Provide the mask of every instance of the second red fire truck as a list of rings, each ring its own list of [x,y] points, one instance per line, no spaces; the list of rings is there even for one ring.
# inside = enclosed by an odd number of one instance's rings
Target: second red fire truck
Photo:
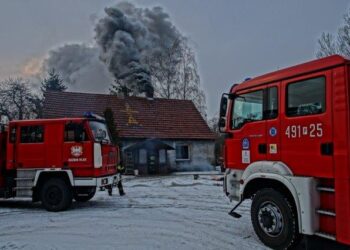
[[[224,150],[224,162],[226,170],[223,190],[230,199],[238,201],[237,206],[229,213],[235,217],[241,217],[234,210],[246,199],[252,199],[251,218],[255,232],[264,244],[275,249],[288,249],[297,243],[302,235],[314,235],[337,241],[350,246],[350,61],[340,56],[330,56],[254,78],[233,86],[228,94],[224,94],[221,103],[219,127],[226,135]]]
[[[97,188],[103,188],[112,191],[112,187],[119,181],[117,174],[118,148],[112,145],[110,135],[104,119],[92,114],[88,113],[82,118],[46,119],[40,120],[12,121],[6,127],[1,125],[0,136],[0,198],[28,197],[34,201],[41,201],[44,207],[50,211],[59,211],[67,209],[71,205],[73,197],[76,201],[87,201],[93,197]]]

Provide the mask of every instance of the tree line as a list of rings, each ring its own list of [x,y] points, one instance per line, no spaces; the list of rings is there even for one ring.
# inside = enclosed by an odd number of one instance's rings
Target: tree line
[[[43,113],[43,109],[44,93],[47,91],[63,91],[67,89],[61,78],[57,72],[53,68],[48,74],[48,76],[41,81],[40,91],[33,91],[33,84],[29,81],[22,78],[11,78],[4,80],[0,82],[0,121],[7,122],[5,121],[17,120],[41,118]]]
[[[344,16],[343,14],[343,21],[335,33],[323,32],[321,36],[318,40],[318,46],[317,50],[316,55],[319,58],[337,54],[350,58],[350,9]]]

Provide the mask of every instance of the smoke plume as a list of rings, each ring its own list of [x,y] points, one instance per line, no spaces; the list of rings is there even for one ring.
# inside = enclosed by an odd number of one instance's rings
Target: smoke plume
[[[47,58],[44,60],[42,72],[48,72],[54,68],[68,85],[68,89],[71,91],[79,91],[84,90],[84,92],[106,92],[113,81],[113,79],[103,63],[99,59],[99,53],[97,48],[81,44],[67,44],[50,51]]]
[[[105,14],[96,22],[95,31],[95,40],[92,46],[84,44],[67,44],[49,51],[47,58],[44,60],[41,74],[44,74],[54,68],[60,75],[68,85],[69,91],[100,92],[106,92],[112,83],[116,80],[124,85],[136,95],[144,92],[153,93],[153,87],[151,81],[151,73],[147,62],[149,62],[158,55],[164,55],[182,36],[178,30],[169,19],[169,15],[160,7],[148,8],[138,8],[131,4],[126,2],[122,2],[113,7],[105,8]]]
[[[170,22],[168,14],[164,12],[161,7],[155,7],[151,9],[145,8],[137,8],[132,4],[124,2],[110,8],[105,9],[106,16],[99,20],[95,29],[96,34],[95,38],[100,50],[100,58],[106,65],[115,78],[121,81],[130,89],[139,93],[144,92],[153,91],[149,67],[145,62],[162,51],[170,48],[179,37],[180,34],[174,25]]]

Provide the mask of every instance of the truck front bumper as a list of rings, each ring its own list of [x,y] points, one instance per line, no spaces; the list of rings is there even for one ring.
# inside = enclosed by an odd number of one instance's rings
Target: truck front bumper
[[[113,186],[117,185],[117,184],[120,180],[120,178],[118,174],[113,175],[95,178],[88,178],[84,177],[74,178],[74,186],[80,187],[89,186],[93,186],[98,188],[100,187],[104,187],[112,185]]]
[[[242,195],[240,192],[240,181],[243,174],[243,171],[238,170],[226,169],[226,171],[224,177],[223,190],[227,197],[231,200],[240,201],[242,197]]]

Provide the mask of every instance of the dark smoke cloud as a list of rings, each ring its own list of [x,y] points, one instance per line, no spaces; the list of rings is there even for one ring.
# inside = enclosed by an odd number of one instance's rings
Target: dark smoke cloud
[[[163,50],[169,49],[180,36],[180,32],[176,28],[169,20],[169,15],[163,11],[162,7],[155,7],[151,9],[145,8],[137,8],[132,4],[124,2],[110,8],[105,9],[106,16],[99,20],[95,29],[96,34],[95,38],[100,50],[100,58],[107,65],[108,69],[116,79],[123,81],[129,88],[137,92],[145,92],[148,90],[153,89],[151,83],[151,78],[148,66],[145,62],[150,58],[158,53],[162,53]]]
[[[43,69],[44,74],[54,68],[61,76],[68,85],[68,89],[72,91],[97,92],[107,92],[110,85],[113,81],[113,78],[108,71],[103,63],[99,59],[99,53],[97,47],[92,47],[82,44],[68,44],[50,51],[48,57],[44,60]]]
[[[106,92],[115,79],[121,81],[136,94],[153,90],[151,82],[151,77],[147,63],[145,63],[158,54],[166,53],[166,51],[173,46],[176,41],[182,38],[181,34],[171,22],[168,15],[161,7],[147,8],[138,8],[128,2],[124,2],[116,5],[116,6],[105,9],[105,16],[97,21],[95,29],[95,43],[92,47],[85,44],[67,44],[50,51],[47,58],[43,61],[42,74],[47,72],[53,68],[61,74],[68,86],[69,90],[75,91],[94,92]]]

